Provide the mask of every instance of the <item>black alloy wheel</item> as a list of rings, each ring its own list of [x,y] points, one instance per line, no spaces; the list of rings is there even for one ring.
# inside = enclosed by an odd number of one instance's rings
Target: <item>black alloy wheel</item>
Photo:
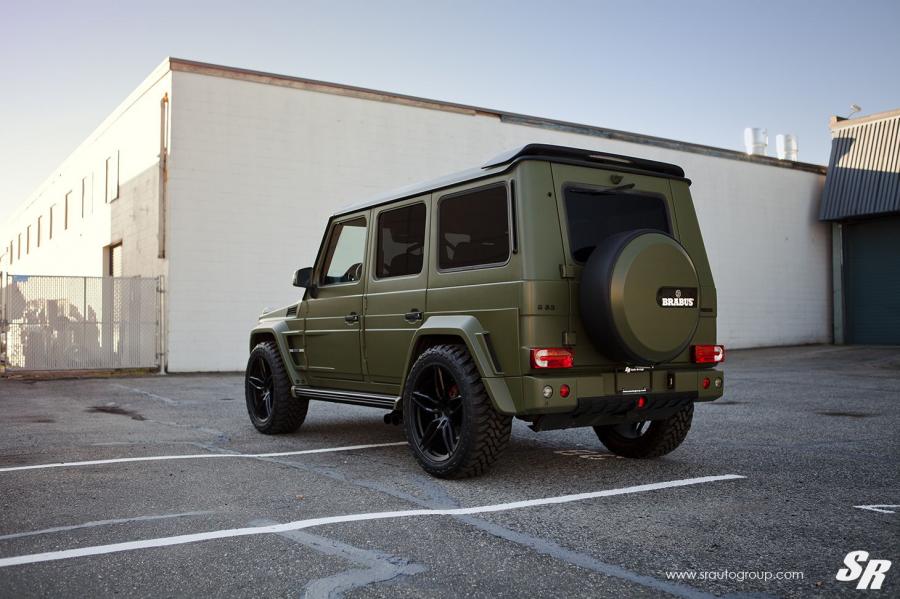
[[[265,434],[286,433],[296,431],[304,422],[308,409],[308,400],[295,398],[291,393],[291,383],[275,341],[265,341],[256,345],[250,353],[245,374],[245,393],[246,405],[250,419],[256,429]]]
[[[262,422],[269,420],[273,413],[274,383],[271,369],[263,356],[259,355],[254,358],[248,366],[247,381],[252,397],[252,411],[254,416]]]
[[[509,441],[512,418],[495,410],[475,363],[464,345],[449,344],[430,347],[420,354],[408,374],[402,397],[403,424],[412,455],[428,473],[441,478],[464,478],[478,475],[486,471],[499,456]]]
[[[416,388],[412,392],[412,423],[413,439],[419,449],[435,462],[441,462],[450,459],[459,444],[463,413],[463,398],[459,392],[459,387],[449,370],[442,365],[436,364],[423,371],[417,380]]]

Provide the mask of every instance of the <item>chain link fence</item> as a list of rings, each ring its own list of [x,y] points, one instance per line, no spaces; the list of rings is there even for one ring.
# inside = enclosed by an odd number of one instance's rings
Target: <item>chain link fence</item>
[[[85,370],[159,367],[161,354],[162,291],[161,278],[36,276],[0,274],[0,328],[4,338],[0,348],[0,358],[7,371]]]

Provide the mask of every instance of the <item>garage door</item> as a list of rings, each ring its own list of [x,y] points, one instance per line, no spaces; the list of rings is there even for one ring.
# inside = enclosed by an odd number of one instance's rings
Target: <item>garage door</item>
[[[846,304],[846,339],[848,343],[869,344],[900,344],[900,216],[895,216],[844,224],[844,281]]]

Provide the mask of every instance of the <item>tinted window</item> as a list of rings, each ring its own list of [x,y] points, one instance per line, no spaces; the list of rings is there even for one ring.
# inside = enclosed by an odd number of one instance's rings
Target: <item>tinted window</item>
[[[579,262],[586,262],[594,248],[608,238],[618,233],[639,229],[654,229],[670,234],[670,229],[664,200],[656,195],[628,192],[603,193],[599,190],[593,190],[581,188],[568,188],[565,192],[566,210],[571,251],[575,260]]]
[[[322,280],[323,285],[358,281],[361,277],[366,235],[366,222],[363,217],[346,222],[337,224],[332,231],[325,259]]]
[[[426,209],[424,204],[419,203],[398,209],[382,212],[378,218],[378,231],[376,263],[376,276],[382,278],[418,274],[422,271],[424,246]]]
[[[509,223],[507,193],[505,185],[492,187],[442,199],[439,205],[439,268],[448,269],[503,263],[509,258]]]

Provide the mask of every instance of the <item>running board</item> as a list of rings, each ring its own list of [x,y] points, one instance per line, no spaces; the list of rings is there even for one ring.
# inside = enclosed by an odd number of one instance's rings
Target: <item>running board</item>
[[[297,398],[311,399],[330,402],[363,406],[391,410],[399,409],[400,398],[396,396],[351,391],[294,386],[292,390],[292,395]]]

